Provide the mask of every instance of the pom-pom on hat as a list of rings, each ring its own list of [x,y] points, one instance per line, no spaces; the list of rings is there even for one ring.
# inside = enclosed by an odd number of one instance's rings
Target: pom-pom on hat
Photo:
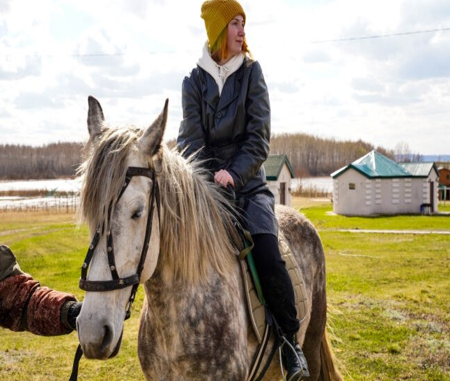
[[[201,11],[201,16],[204,20],[210,48],[214,45],[222,32],[233,18],[237,15],[242,15],[245,23],[246,16],[242,7],[236,0],[207,0],[202,4]]]

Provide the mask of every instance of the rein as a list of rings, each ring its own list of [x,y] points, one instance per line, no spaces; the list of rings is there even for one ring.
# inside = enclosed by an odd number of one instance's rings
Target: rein
[[[135,274],[124,278],[120,277],[117,271],[115,260],[113,241],[113,237],[110,230],[111,204],[109,208],[108,213],[107,252],[108,262],[112,280],[96,281],[87,280],[88,269],[94,253],[97,246],[103,233],[102,229],[98,227],[89,247],[83,264],[81,270],[81,277],[79,281],[79,288],[85,291],[104,292],[117,290],[132,286],[130,297],[127,304],[126,310],[125,321],[131,316],[131,310],[139,284],[149,246],[152,229],[153,215],[156,203],[159,212],[160,203],[159,194],[159,189],[154,170],[149,168],[137,167],[129,167],[126,174],[125,181],[117,199],[118,202],[134,176],[144,176],[149,178],[153,181],[153,186],[149,196],[149,214],[148,212],[145,236],[139,263]],[[83,353],[80,345],[78,345],[75,356],[71,375],[69,381],[76,381],[78,376],[78,366]]]

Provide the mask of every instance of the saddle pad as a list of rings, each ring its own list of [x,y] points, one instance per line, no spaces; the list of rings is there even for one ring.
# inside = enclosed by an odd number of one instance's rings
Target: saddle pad
[[[283,236],[279,233],[279,246],[282,257],[286,263],[286,267],[290,276],[295,292],[295,300],[297,311],[297,316],[300,322],[305,318],[310,304],[307,298],[306,289],[302,274],[292,253]],[[241,260],[240,262],[243,275],[246,298],[250,319],[259,344],[262,342],[265,326],[265,317],[264,306],[260,303],[252,278],[251,273],[245,260]]]

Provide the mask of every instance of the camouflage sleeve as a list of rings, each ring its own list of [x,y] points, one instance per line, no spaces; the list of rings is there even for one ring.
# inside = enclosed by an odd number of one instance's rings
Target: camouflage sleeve
[[[39,287],[33,294],[29,302],[26,314],[26,329],[35,334],[47,336],[53,336],[66,334],[72,332],[72,329],[63,324],[63,320],[61,316],[63,312],[63,307],[70,302],[76,302],[75,295],[53,290],[47,287]]]
[[[24,317],[26,315],[26,311],[29,299],[39,286],[39,283],[30,276],[26,274],[21,274],[19,275],[12,275],[0,281],[0,326],[15,331],[21,331],[25,330]]]
[[[29,274],[21,274],[19,275],[14,275],[0,281],[0,326],[15,331],[20,331],[27,330],[35,334],[47,336],[55,336],[70,333],[73,329],[62,323],[61,317],[64,312],[64,307],[77,300],[74,295],[53,290],[47,287],[40,287],[39,282],[35,281]]]

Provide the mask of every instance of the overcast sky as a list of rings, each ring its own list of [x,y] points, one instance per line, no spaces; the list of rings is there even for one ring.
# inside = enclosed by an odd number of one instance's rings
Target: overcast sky
[[[414,154],[450,154],[450,1],[443,0],[241,0],[247,15],[246,38],[255,58],[260,62],[269,88],[272,110],[272,133],[306,133],[338,140],[362,140],[393,150],[398,143],[407,144]],[[165,99],[169,98],[169,119],[166,139],[176,138],[181,117],[181,81],[196,64],[206,38],[203,21],[200,17],[201,0],[0,0],[0,143],[40,145],[60,141],[85,141],[88,137],[86,124],[87,98],[91,94],[101,102],[107,121],[114,125],[148,126],[161,110]]]

